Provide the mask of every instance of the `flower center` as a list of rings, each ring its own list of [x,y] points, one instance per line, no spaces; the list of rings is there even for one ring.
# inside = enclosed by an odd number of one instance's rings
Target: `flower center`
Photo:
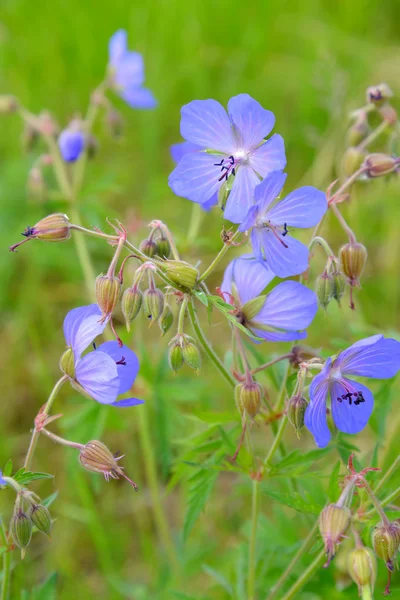
[[[258,217],[255,224],[255,227],[260,228],[265,228],[269,229],[282,245],[286,248],[289,246],[284,242],[283,238],[289,233],[286,222],[283,226],[278,225],[274,224],[269,221],[265,221],[265,218],[261,217]]]
[[[236,174],[236,169],[239,164],[247,163],[249,157],[246,151],[240,149],[233,154],[226,158],[222,158],[219,163],[214,163],[214,166],[220,167],[221,174],[218,181],[222,181],[225,177],[226,181],[231,173],[234,177]]]
[[[360,404],[366,402],[362,392],[357,390],[350,384],[344,380],[340,380],[339,383],[346,392],[340,396],[336,398],[338,402],[348,401],[350,406],[354,403],[355,406],[357,406]],[[338,369],[336,370],[341,372]]]

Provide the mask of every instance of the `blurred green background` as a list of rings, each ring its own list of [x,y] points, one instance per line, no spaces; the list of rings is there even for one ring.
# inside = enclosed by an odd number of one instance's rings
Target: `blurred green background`
[[[104,227],[105,217],[122,219],[137,244],[145,235],[148,221],[157,217],[168,223],[188,261],[207,265],[220,247],[221,215],[216,211],[206,216],[195,242],[186,242],[193,204],[173,195],[166,182],[172,167],[168,146],[179,140],[180,106],[194,99],[215,98],[225,105],[231,96],[246,91],[276,115],[276,131],[284,135],[288,162],[288,190],[304,182],[325,188],[338,175],[348,112],[364,103],[365,87],[385,81],[400,94],[400,62],[398,2],[358,0],[334,3],[321,0],[266,2],[155,0],[140,2],[94,0],[0,1],[0,93],[12,93],[35,114],[47,108],[63,126],[76,114],[84,115],[91,92],[105,75],[108,39],[117,28],[128,29],[130,47],[143,53],[148,84],[160,103],[153,112],[135,112],[113,97],[126,122],[122,140],[111,140],[100,119],[95,129],[100,151],[89,165],[83,192],[81,214],[85,225]],[[31,591],[51,573],[57,571],[57,599],[153,599],[245,599],[245,581],[251,500],[249,479],[232,473],[200,478],[197,492],[195,470],[182,460],[202,463],[232,452],[232,444],[239,436],[231,392],[205,357],[200,377],[184,370],[175,378],[166,366],[167,341],[141,323],[134,327],[133,335],[124,337],[142,358],[142,374],[137,390],[146,400],[146,406],[121,413],[81,398],[66,386],[54,408],[66,416],[53,428],[80,442],[100,437],[108,446],[125,454],[125,470],[141,487],[138,495],[124,482],[107,483],[81,470],[75,453],[41,439],[34,468],[56,474],[54,482],[35,483],[34,490],[44,496],[60,490],[52,509],[56,520],[51,543],[36,535],[23,562],[14,554],[12,599],[40,597]],[[25,153],[21,147],[22,124],[17,116],[3,116],[0,122],[0,231],[3,251],[0,256],[0,387],[0,467],[11,456],[18,467],[26,450],[33,419],[59,376],[58,359],[63,350],[62,321],[67,311],[88,301],[73,242],[49,245],[31,242],[13,256],[6,248],[20,239],[20,232],[50,212],[69,209],[63,202],[51,200],[40,203],[26,198],[27,173],[43,147]],[[326,316],[321,310],[309,331],[309,344],[331,352],[376,331],[394,335],[399,325],[399,184],[397,178],[358,185],[351,203],[342,210],[370,255],[360,291],[356,292],[357,312],[351,313],[346,298],[341,309],[331,305]],[[264,598],[308,532],[315,516],[284,508],[263,493],[259,529],[257,574],[259,598]],[[357,439],[364,466],[374,457],[386,468],[395,455],[400,426],[397,408],[399,387],[375,385],[378,406],[370,426]],[[340,561],[319,572],[298,597],[304,600],[357,598],[354,584],[340,592]],[[324,473],[329,475],[341,452],[337,445],[316,465],[322,475],[297,478],[303,500],[321,507],[326,503]],[[209,331],[217,351],[223,356],[229,349],[229,328],[216,314]],[[88,242],[96,273],[106,270],[111,248],[95,239]],[[347,240],[330,214],[322,232],[336,251]],[[268,426],[257,426],[251,431],[256,454],[263,457],[271,440]],[[291,429],[284,438],[289,448],[313,449],[313,441],[307,431],[299,442]],[[263,380],[273,401],[280,369]],[[181,528],[188,525],[188,507],[198,519],[184,542]],[[11,511],[12,493],[1,493],[2,515]],[[323,269],[322,257],[318,252],[311,271],[311,280]],[[265,360],[286,345],[258,348]],[[286,489],[284,480],[268,482],[272,489]],[[221,282],[222,269],[210,281],[211,290]],[[169,532],[160,520],[158,499],[167,519]],[[312,559],[306,556],[296,571],[297,576]],[[203,513],[202,501],[208,490],[210,494]],[[386,573],[380,564],[380,587]],[[311,232],[298,235],[306,242]],[[209,415],[223,413],[220,420]]]

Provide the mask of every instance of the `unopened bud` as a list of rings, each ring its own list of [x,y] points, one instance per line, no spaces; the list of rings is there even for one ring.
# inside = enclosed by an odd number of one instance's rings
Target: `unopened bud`
[[[164,296],[162,292],[157,288],[149,288],[144,292],[143,297],[143,306],[146,317],[154,321],[158,320],[161,316],[163,312],[164,306]]]
[[[347,145],[351,147],[358,146],[367,136],[369,132],[369,127],[368,122],[367,115],[365,111],[359,111],[354,122],[350,127],[347,133]]]
[[[30,517],[33,524],[40,532],[50,536],[52,525],[52,521],[50,513],[46,507],[40,504],[38,505],[36,504],[31,507],[30,513]]]
[[[336,271],[332,273],[333,285],[333,297],[337,302],[340,307],[340,302],[345,292],[346,284],[346,279],[341,271]]]
[[[32,534],[32,522],[28,515],[21,509],[18,509],[16,513],[13,516],[10,525],[10,532],[13,540],[16,545],[22,550],[28,546],[31,540]]]
[[[157,249],[157,245],[153,240],[149,239],[145,239],[140,243],[139,247],[140,251],[148,257],[151,258],[156,255]]]
[[[367,155],[365,151],[361,150],[356,147],[352,147],[347,148],[343,156],[341,164],[341,173],[344,178],[347,178],[354,174],[362,165]]]
[[[0,95],[0,114],[7,114],[15,112],[18,108],[18,102],[16,98],[14,96],[10,95]]]
[[[121,290],[121,282],[118,277],[106,275],[101,275],[96,278],[95,288],[97,303],[104,316],[108,316],[113,314],[118,302]]]
[[[99,147],[99,143],[96,137],[91,134],[86,136],[85,141],[85,147],[87,151],[87,154],[89,159],[93,159],[96,155],[98,151]]]
[[[21,141],[23,150],[28,151],[32,150],[35,146],[39,138],[39,133],[37,129],[31,125],[25,122],[24,128],[21,135]]]
[[[69,346],[65,351],[61,357],[59,365],[62,372],[72,379],[76,378],[75,377],[75,358],[73,350]]]
[[[156,254],[161,258],[168,259],[171,249],[170,244],[167,238],[163,235],[157,239],[156,246]]]
[[[68,240],[71,236],[70,227],[70,223],[67,215],[60,213],[54,213],[44,218],[32,227],[27,227],[23,234],[27,238],[32,238],[44,240],[51,242],[58,242]]]
[[[172,325],[174,319],[173,314],[168,304],[166,304],[163,311],[162,315],[158,322],[163,336],[168,332]]]
[[[107,110],[105,119],[106,125],[111,136],[117,139],[120,138],[123,132],[124,122],[120,112],[112,108]]]
[[[298,395],[294,395],[290,400],[287,407],[287,415],[289,420],[295,428],[297,435],[298,435],[304,425],[304,417],[306,409],[308,404],[305,398]]]
[[[390,125],[395,125],[398,119],[397,111],[388,103],[386,103],[381,106],[378,110],[380,115],[383,119],[385,121]]]
[[[127,477],[118,463],[122,456],[118,457],[112,454],[110,450],[101,442],[96,440],[94,440],[87,443],[80,452],[79,460],[82,466],[89,471],[103,474],[107,482],[110,478],[119,479],[120,476],[124,477],[135,489],[137,491],[137,485]]]
[[[201,361],[200,353],[196,345],[192,342],[187,340],[183,343],[182,350],[182,355],[184,363],[192,369],[197,373],[200,373]]]
[[[262,391],[261,386],[255,381],[238,384],[235,389],[235,395],[236,403],[241,414],[245,414],[252,418],[253,418],[258,414],[261,405]]]
[[[161,267],[169,278],[175,283],[179,285],[184,288],[191,290],[196,285],[199,274],[198,270],[193,267],[185,262],[173,260],[169,260],[162,263]]]
[[[351,518],[351,513],[348,507],[331,504],[324,508],[319,517],[319,527],[321,535],[324,541],[325,551],[328,558],[328,565],[334,556],[335,556],[337,547],[342,540],[350,524]]]
[[[355,242],[350,242],[342,247],[339,252],[339,256],[342,270],[352,285],[357,285],[361,276],[367,260],[367,250],[362,244]]]
[[[393,522],[388,525],[382,523],[376,526],[372,535],[373,548],[377,557],[385,561],[387,567],[390,571],[394,571],[394,560],[399,549],[400,543],[400,527],[398,523]]]
[[[384,176],[391,173],[397,169],[400,164],[399,159],[393,157],[382,153],[375,153],[367,156],[364,163],[366,168],[367,168],[366,173],[370,178]]]
[[[142,305],[143,297],[142,291],[135,286],[133,286],[125,290],[123,294],[121,304],[122,312],[124,316],[126,325],[128,331],[130,331],[131,324],[138,314]]]
[[[28,173],[27,184],[27,192],[29,197],[36,200],[43,201],[46,199],[47,193],[47,186],[41,169],[37,167],[33,167]]]
[[[182,348],[180,344],[177,340],[174,340],[172,344],[170,345],[168,355],[168,361],[171,369],[176,373],[183,365],[184,361],[183,357]]]
[[[390,87],[386,83],[382,83],[376,86],[372,86],[367,88],[367,102],[371,103],[378,107],[385,103],[392,97],[393,97],[393,93]]]
[[[356,548],[351,551],[348,556],[348,570],[350,575],[359,588],[360,596],[363,588],[369,586],[371,592],[373,592],[377,573],[377,565],[375,556],[372,550],[366,547],[359,547],[361,548]]]
[[[334,292],[334,284],[333,277],[325,270],[321,275],[316,278],[316,292],[320,306],[325,310],[328,308],[329,303],[333,296]]]

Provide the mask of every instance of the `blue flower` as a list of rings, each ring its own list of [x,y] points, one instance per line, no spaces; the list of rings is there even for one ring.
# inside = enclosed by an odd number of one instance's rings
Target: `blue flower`
[[[139,362],[135,353],[125,346],[120,347],[117,341],[109,341],[102,344],[96,349],[82,357],[82,353],[93,343],[94,339],[104,331],[106,324],[101,322],[101,312],[96,303],[71,310],[67,315],[64,321],[64,333],[67,346],[73,354],[73,372],[66,370],[73,387],[86,394],[100,403],[121,407],[134,406],[144,402],[135,398],[116,400],[118,396],[129,391],[133,384],[139,370]]]
[[[0,469],[0,486],[5,485],[3,486],[7,485],[7,482],[3,479],[2,475],[2,471]]]
[[[228,106],[228,114],[219,102],[211,99],[193,101],[181,108],[181,134],[183,138],[199,147],[200,152],[189,153],[184,156],[169,177],[169,184],[174,193],[201,205],[208,202],[219,190],[223,184],[230,190],[225,209],[225,218],[235,223],[241,223],[253,201],[254,189],[261,179],[273,171],[283,169],[286,164],[283,138],[276,134],[266,141],[265,137],[269,135],[274,126],[275,120],[273,113],[265,109],[255,100],[247,94],[240,94],[230,99]]]
[[[298,282],[288,281],[278,284],[271,292],[267,294],[261,306],[257,306],[255,315],[252,305],[252,301],[259,297],[265,288],[274,279],[274,274],[267,266],[250,255],[245,255],[233,260],[228,266],[225,272],[221,290],[227,302],[235,304],[237,320],[248,328],[257,336],[269,341],[291,341],[305,338],[307,334],[303,330],[307,328],[314,318],[318,307],[317,299],[315,293]]]
[[[293,191],[285,198],[278,202],[274,202],[280,193],[285,182],[287,175],[278,171],[271,174],[258,185],[255,190],[255,196],[256,204],[250,207],[246,216],[239,228],[242,232],[252,228],[251,239],[254,255],[260,260],[266,260],[270,268],[277,276],[284,278],[304,272],[308,266],[308,248],[302,243],[291,237],[287,227],[309,228],[317,224],[325,213],[327,209],[327,201],[324,193],[311,186],[306,186]]]
[[[69,128],[62,131],[58,139],[58,143],[59,149],[63,159],[67,162],[73,162],[77,160],[82,152],[84,148],[85,142],[84,134],[80,131],[73,129]]]
[[[329,443],[331,436],[326,417],[327,401],[329,395],[333,420],[336,426],[340,431],[350,434],[355,434],[364,429],[372,413],[374,401],[373,395],[369,389],[361,383],[351,380],[346,376],[357,376],[381,379],[391,378],[396,375],[400,368],[400,343],[393,339],[386,338],[382,335],[375,335],[368,338],[358,341],[346,350],[338,354],[336,358],[328,359],[323,369],[313,380],[310,386],[310,401],[305,414],[305,424],[314,436],[317,445],[322,448]]]
[[[152,93],[146,88],[142,87],[144,82],[144,66],[141,54],[127,50],[127,32],[124,30],[118,30],[111,38],[109,42],[109,69],[112,86],[128,105],[133,108],[150,109],[154,108],[157,103]]]

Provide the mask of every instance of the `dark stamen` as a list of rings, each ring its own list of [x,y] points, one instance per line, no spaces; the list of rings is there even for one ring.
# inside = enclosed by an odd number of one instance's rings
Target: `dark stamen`
[[[337,397],[337,401],[341,403],[342,401],[347,400],[348,400],[349,404],[349,406],[353,404],[353,400],[354,401],[354,405],[358,406],[360,404],[364,402],[365,402],[365,400],[363,396],[363,393],[359,391],[354,391],[356,392],[347,392],[347,393]]]
[[[126,361],[125,357],[123,357],[118,361],[116,361],[117,366],[118,365],[121,365],[126,366]]]
[[[25,229],[25,231],[20,234],[24,236],[26,237],[30,237],[34,235],[34,228],[29,226]]]

